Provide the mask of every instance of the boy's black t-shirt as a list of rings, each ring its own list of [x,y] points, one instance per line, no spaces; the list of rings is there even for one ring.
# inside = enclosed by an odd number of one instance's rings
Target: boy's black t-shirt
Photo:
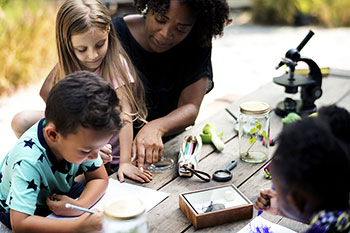
[[[132,35],[127,26],[123,18],[119,17],[113,19],[113,24],[120,40],[124,48],[135,66],[136,71],[144,86],[146,95],[146,103],[149,114],[146,120],[150,121],[164,116],[176,109],[180,95],[183,89],[189,85],[204,77],[208,77],[211,81],[207,93],[213,88],[212,76],[211,53],[211,47],[206,48],[202,48],[191,38],[191,34],[182,42],[166,52],[160,53],[151,53],[142,48]]]

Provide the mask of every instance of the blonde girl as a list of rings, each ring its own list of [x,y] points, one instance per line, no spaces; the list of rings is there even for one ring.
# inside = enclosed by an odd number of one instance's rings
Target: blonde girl
[[[133,131],[132,122],[135,120],[143,121],[147,115],[147,111],[144,102],[144,94],[143,87],[136,75],[132,64],[128,56],[122,47],[116,35],[109,12],[99,0],[66,0],[60,8],[57,15],[56,24],[56,39],[58,54],[58,64],[55,66],[46,79],[40,91],[40,95],[45,102],[49,91],[52,86],[67,75],[75,71],[83,70],[87,70],[98,74],[113,85],[117,94],[121,101],[124,123],[124,125],[120,132],[111,139],[112,146],[108,143],[100,152],[101,156],[105,162],[110,162],[115,165],[118,161],[118,155],[120,152],[120,157],[118,173],[119,179],[123,183],[125,175],[140,182],[149,182],[152,178],[151,172],[145,171],[141,171],[131,164],[131,151],[133,136]],[[22,112],[16,115],[12,122],[12,126],[17,136],[19,136],[35,122],[44,116],[42,112]]]

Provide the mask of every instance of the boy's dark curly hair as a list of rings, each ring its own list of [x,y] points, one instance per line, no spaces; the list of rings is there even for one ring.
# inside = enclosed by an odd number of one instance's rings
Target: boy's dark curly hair
[[[179,0],[180,4],[185,4],[192,8],[196,16],[196,22],[191,32],[191,34],[199,43],[202,47],[206,47],[211,46],[212,38],[218,36],[222,36],[224,27],[233,21],[229,17],[229,7],[226,0]],[[135,0],[134,3],[139,13],[144,13],[150,11],[153,13],[165,14],[168,10],[170,5],[170,0]]]
[[[347,182],[350,180],[350,160],[347,154],[342,147],[338,137],[334,135],[328,122],[319,117],[314,117],[301,120],[288,125],[284,128],[278,139],[279,144],[272,159],[271,166],[272,176],[278,180],[283,193],[286,194],[290,193],[295,189],[299,189],[309,193],[319,204],[321,209],[328,210],[341,210],[349,208],[349,199],[350,187]]]
[[[57,131],[64,137],[72,133],[76,133],[77,128],[80,126],[97,131],[103,131],[107,133],[113,134],[121,128],[121,124],[119,100],[114,89],[103,79],[95,74],[87,71],[78,71],[67,76],[56,84],[50,91],[47,100],[45,114],[46,122],[52,122],[55,126]]]

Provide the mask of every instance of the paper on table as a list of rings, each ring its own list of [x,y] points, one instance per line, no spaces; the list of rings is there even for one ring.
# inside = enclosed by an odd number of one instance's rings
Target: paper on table
[[[127,198],[133,197],[138,198],[143,201],[147,213],[150,210],[169,196],[169,194],[167,193],[131,184],[125,183],[121,183],[117,180],[110,178],[109,180],[109,184],[103,197],[92,207],[89,209],[98,209],[103,211],[103,207],[105,202],[110,200],[123,198],[124,197],[129,197]],[[46,217],[51,218],[66,218],[58,216],[51,214]]]
[[[238,232],[239,233],[262,233],[260,232],[267,233],[296,233],[296,232],[283,226],[273,223],[265,219],[260,216],[254,218],[251,222]]]

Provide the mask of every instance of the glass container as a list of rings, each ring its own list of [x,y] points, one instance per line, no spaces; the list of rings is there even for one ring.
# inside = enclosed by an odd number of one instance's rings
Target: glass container
[[[270,132],[269,105],[263,102],[255,101],[251,101],[249,102],[245,102],[240,105],[239,126],[239,151],[241,160],[250,163],[260,163],[264,161],[268,158],[269,152]]]
[[[144,206],[141,200],[134,198],[130,197],[121,199],[109,201],[104,206],[103,229],[103,233],[131,233],[135,232],[140,233],[148,233],[147,219]]]

